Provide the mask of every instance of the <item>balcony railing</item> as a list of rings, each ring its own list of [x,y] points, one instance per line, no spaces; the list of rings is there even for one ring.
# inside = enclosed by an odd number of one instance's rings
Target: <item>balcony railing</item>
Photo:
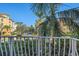
[[[51,37],[37,36],[23,36],[19,37],[15,36],[0,36],[0,56],[78,56],[79,54],[79,40],[75,38],[65,37]]]

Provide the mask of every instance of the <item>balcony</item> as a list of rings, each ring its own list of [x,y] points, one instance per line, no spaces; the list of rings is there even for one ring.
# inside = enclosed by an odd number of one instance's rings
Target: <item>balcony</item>
[[[20,36],[22,37],[18,36],[20,37],[14,36],[0,36],[0,56],[78,56],[79,54],[79,40],[75,38],[67,37],[52,37],[38,36]]]

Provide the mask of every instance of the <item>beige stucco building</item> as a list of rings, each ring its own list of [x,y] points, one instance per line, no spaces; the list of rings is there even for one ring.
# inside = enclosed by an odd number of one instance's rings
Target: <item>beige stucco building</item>
[[[9,15],[5,14],[0,14],[0,31],[2,36],[10,36],[14,28],[13,29],[13,25],[14,27],[12,19],[10,19]]]

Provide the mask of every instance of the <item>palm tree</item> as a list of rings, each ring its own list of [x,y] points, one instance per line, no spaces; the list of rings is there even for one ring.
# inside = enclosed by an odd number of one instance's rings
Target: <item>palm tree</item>
[[[61,32],[59,30],[58,26],[59,28],[58,23],[56,18],[56,14],[55,14],[57,10],[58,6],[60,6],[60,4],[46,3],[45,4],[41,3],[39,4],[32,4],[32,9],[35,14],[41,19],[41,18],[45,17],[49,20],[50,24],[49,23],[51,36],[56,36],[59,35],[57,34]]]
[[[62,32],[61,30],[60,32],[59,23],[58,25],[58,20],[56,18],[56,12],[58,9],[58,7],[61,7],[59,6],[63,4],[51,3],[43,3],[45,4],[41,3],[37,4],[38,3],[34,4],[31,5],[33,5],[32,8],[33,11],[36,15],[37,16],[41,19],[41,18],[46,17],[46,20],[50,21],[49,22],[48,26],[49,24],[48,28],[49,27],[51,35],[52,36],[58,36],[63,33]],[[75,19],[76,21],[76,16],[78,16],[79,14],[78,15],[74,15],[73,12],[75,11],[77,13],[79,12],[75,10],[72,11],[71,9],[68,13],[68,11],[64,11],[63,13],[59,12],[61,16],[62,14],[65,16],[64,22],[65,20],[65,22],[69,27],[70,31],[73,33],[73,37],[74,35],[79,36],[75,34],[79,34],[79,30],[78,32],[79,27],[77,23],[74,22]],[[69,18],[67,17],[72,16]],[[70,16],[70,14],[71,14],[71,15]],[[64,16],[62,16],[62,17],[63,17]],[[64,32],[64,34],[65,34],[65,33]]]
[[[67,25],[68,25],[72,35],[70,36],[74,37],[78,37],[79,35],[79,26],[76,22],[78,18],[79,19],[77,16],[79,16],[79,14],[76,13],[78,13],[77,10],[73,9],[72,9],[68,11],[65,11],[59,14],[60,15],[58,16],[63,15],[62,18],[64,15],[64,21],[66,24]]]
[[[60,6],[60,4],[53,4],[52,2],[51,4],[43,4],[43,3],[40,3],[40,4],[33,4],[32,10],[33,9],[33,12],[38,16],[37,14],[40,14],[41,13],[42,15],[41,15],[41,19],[42,17],[46,17],[49,22],[49,24],[46,25],[50,25],[48,26],[50,30],[51,36],[59,36],[60,34],[62,34],[62,31],[60,31],[60,27],[58,23],[58,20],[56,19],[56,11],[59,5]],[[79,27],[77,23],[73,21],[76,20],[76,17],[74,17],[74,15],[72,11],[67,12],[66,11],[62,13],[65,16],[64,22],[65,21],[66,25],[68,25],[69,28],[72,33],[72,35],[70,35],[74,37],[74,36],[78,36],[79,33]],[[79,14],[78,14],[78,19],[79,19]],[[54,41],[51,42],[54,43]],[[79,13],[79,10],[78,13]],[[69,44],[69,43],[66,43]],[[70,15],[70,14],[72,14]],[[53,44],[52,45],[53,46]],[[61,14],[61,13],[60,13]],[[73,15],[73,16],[72,16]],[[71,17],[70,16],[71,16]],[[69,18],[70,17],[70,18]],[[64,33],[65,34],[65,33]],[[76,34],[77,34],[77,35]],[[63,41],[62,41],[63,42]]]

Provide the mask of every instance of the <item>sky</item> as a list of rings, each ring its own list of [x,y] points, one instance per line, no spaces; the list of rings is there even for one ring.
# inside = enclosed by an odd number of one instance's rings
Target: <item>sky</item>
[[[0,13],[8,14],[11,19],[16,22],[22,22],[28,26],[36,24],[35,23],[36,18],[37,19],[36,15],[32,12],[31,8],[31,4],[27,3],[0,3]],[[59,9],[59,11],[63,11],[64,10],[73,8],[78,7],[79,7],[79,4],[70,4],[64,3]]]

